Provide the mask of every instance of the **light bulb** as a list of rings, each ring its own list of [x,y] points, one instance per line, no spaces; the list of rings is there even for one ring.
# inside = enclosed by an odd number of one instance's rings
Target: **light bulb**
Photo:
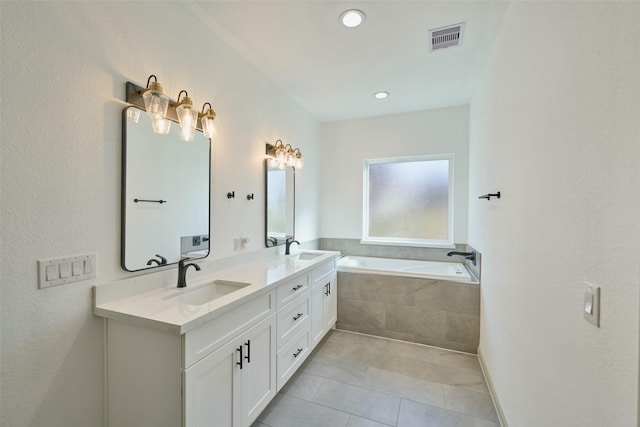
[[[193,109],[193,104],[186,91],[181,91],[177,99],[179,99],[181,92],[186,92],[183,101],[179,102],[176,108],[176,113],[178,117],[181,128],[180,136],[183,141],[192,141],[194,138],[198,115],[197,111]]]
[[[152,124],[152,131],[158,134],[168,134],[170,130],[171,122],[170,120],[162,118],[163,119],[155,119],[151,120]]]

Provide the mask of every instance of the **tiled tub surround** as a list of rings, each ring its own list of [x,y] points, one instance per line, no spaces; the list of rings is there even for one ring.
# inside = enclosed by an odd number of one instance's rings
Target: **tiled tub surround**
[[[338,272],[338,317],[337,328],[341,329],[413,342],[472,353],[476,353],[479,342],[480,304],[480,288],[478,284],[455,282],[451,281],[368,274]]]

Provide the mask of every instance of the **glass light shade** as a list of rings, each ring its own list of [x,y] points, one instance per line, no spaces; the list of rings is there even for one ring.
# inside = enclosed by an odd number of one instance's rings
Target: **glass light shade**
[[[167,119],[161,118],[163,119],[156,119],[152,120],[152,131],[158,134],[165,134],[165,135],[169,133],[171,125],[171,121]]]
[[[144,101],[145,107],[147,114],[152,120],[157,119],[162,119],[165,117],[168,107],[169,103],[169,99],[161,90],[153,89],[145,90],[142,96]],[[152,85],[152,87],[156,87],[157,86]]]
[[[286,165],[289,166],[294,166],[295,162],[296,159],[294,154],[292,152],[288,152],[286,158]]]
[[[192,105],[184,103],[180,105],[176,108],[176,112],[178,117],[181,128],[180,136],[182,140],[187,141],[192,141],[194,138],[198,115],[197,111],[192,108]]]
[[[297,169],[302,169],[304,165],[304,162],[302,157],[296,157],[295,164],[294,162],[294,167]]]
[[[140,110],[136,108],[129,108],[127,111],[127,121],[131,123],[135,123],[135,124],[139,123],[140,114]]]
[[[208,138],[213,138],[215,134],[215,127],[214,122],[215,116],[211,115],[206,115],[201,118],[201,123],[204,136]]]
[[[285,148],[280,148],[276,150],[276,159],[279,165],[280,164],[284,164],[286,161],[286,151],[283,149]]]

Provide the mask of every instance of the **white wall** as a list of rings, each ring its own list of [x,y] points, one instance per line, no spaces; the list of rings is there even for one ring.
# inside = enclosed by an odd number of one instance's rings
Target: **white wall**
[[[321,181],[320,228],[322,237],[358,239],[362,237],[362,212],[363,160],[368,159],[390,157],[453,153],[455,157],[454,195],[454,243],[467,243],[468,169],[468,140],[469,136],[468,119],[469,110],[467,106],[456,107],[328,123],[322,125]]]
[[[482,84],[472,100],[470,114],[470,172],[469,243],[482,252],[482,306],[480,351],[509,426],[595,426],[637,426],[638,378],[640,243],[640,167],[640,49],[640,2],[512,2],[508,9]],[[596,328],[582,318],[584,280],[602,287],[601,329]],[[500,189],[504,197],[495,201],[477,200],[476,195]]]
[[[279,139],[301,148],[307,162],[297,178],[298,200],[297,237],[302,241],[317,238],[317,147],[320,137],[320,125],[225,45],[191,11],[192,4],[132,2],[1,2],[1,37],[2,161],[0,178],[2,202],[1,336],[2,340],[1,426],[100,426],[103,418],[103,354],[102,321],[92,315],[92,285],[131,276],[120,268],[120,197],[121,115],[127,79],[144,84],[149,74],[157,74],[171,98],[176,98],[179,90],[187,89],[198,106],[210,100],[217,112],[218,134],[213,146],[212,241],[213,258],[233,255],[233,237],[247,236],[251,239],[247,253],[264,247],[264,190],[263,163],[265,143]],[[38,291],[36,260],[90,252],[97,253],[97,279]],[[153,25],[161,29],[155,41],[144,33]],[[175,280],[175,269],[159,274],[164,280]],[[233,190],[240,196],[230,202],[225,195]],[[246,201],[246,193],[255,193],[255,201]],[[179,39],[189,40],[192,44],[182,47]]]

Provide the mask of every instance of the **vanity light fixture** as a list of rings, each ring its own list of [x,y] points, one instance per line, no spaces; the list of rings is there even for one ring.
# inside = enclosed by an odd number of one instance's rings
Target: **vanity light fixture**
[[[302,169],[304,165],[302,154],[299,148],[294,148],[289,144],[284,144],[281,140],[277,140],[275,145],[267,144],[266,148],[266,152],[270,157],[270,166],[282,169],[289,166],[295,167],[297,169]]]
[[[186,90],[180,90],[178,97],[178,101],[175,105],[176,113],[177,114],[181,129],[180,136],[185,141],[191,141],[194,139],[198,116],[198,112],[193,107],[193,103]],[[181,102],[180,97],[184,92],[185,96]]]
[[[210,139],[214,137],[215,131],[215,126],[214,122],[216,115],[215,111],[212,108],[211,104],[207,102],[203,105],[202,112],[199,116],[201,123],[204,136]],[[205,107],[208,105],[210,107],[205,112]]]
[[[169,98],[164,94],[162,85],[157,81],[157,77],[154,75],[150,75],[147,81],[147,86],[142,92],[142,96],[144,101],[145,109],[149,118],[155,120],[164,119],[166,115],[169,103]],[[153,77],[154,81],[150,82]]]
[[[131,82],[126,82],[126,102],[146,111],[152,122],[152,130],[159,134],[169,134],[172,121],[178,121],[181,128],[180,136],[183,141],[193,141],[196,130],[201,130],[207,138],[212,138],[215,132],[214,121],[216,114],[210,103],[205,103],[200,114],[193,107],[193,103],[186,90],[181,90],[175,103],[164,94],[162,86],[157,80],[156,75],[150,75],[144,88]],[[137,122],[135,109],[128,109],[127,120]],[[180,99],[184,92],[184,98]]]
[[[343,12],[340,16],[340,20],[344,26],[350,28],[354,28],[360,25],[364,22],[366,18],[365,14],[361,10],[355,9],[350,9]]]

